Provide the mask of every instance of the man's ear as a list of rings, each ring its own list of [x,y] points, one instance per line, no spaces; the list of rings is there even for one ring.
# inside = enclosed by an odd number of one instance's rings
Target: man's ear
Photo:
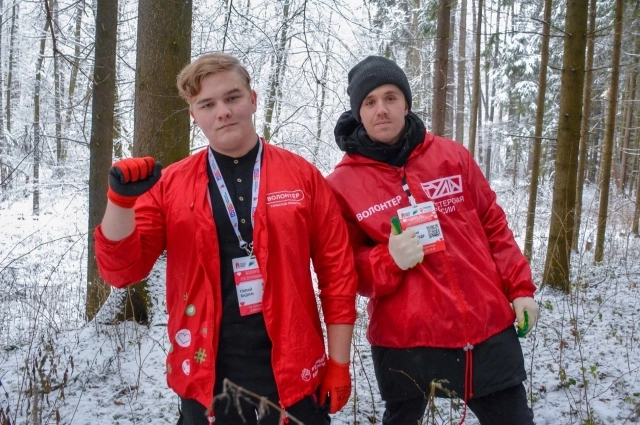
[[[255,113],[257,109],[257,94],[255,90],[251,90],[251,102],[253,106],[253,113]]]
[[[409,106],[407,102],[406,101],[405,99],[405,104],[404,115],[406,116],[408,114],[409,110]]]

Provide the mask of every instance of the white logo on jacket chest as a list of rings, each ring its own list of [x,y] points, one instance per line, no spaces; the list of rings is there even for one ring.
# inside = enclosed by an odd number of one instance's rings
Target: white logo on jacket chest
[[[455,194],[462,193],[462,180],[461,175],[456,175],[421,183],[422,188],[430,199],[436,199]]]
[[[283,191],[268,193],[266,196],[266,202],[268,206],[275,207],[287,205],[296,205],[300,204],[302,200],[304,200],[305,196],[302,190],[298,189],[298,190]]]

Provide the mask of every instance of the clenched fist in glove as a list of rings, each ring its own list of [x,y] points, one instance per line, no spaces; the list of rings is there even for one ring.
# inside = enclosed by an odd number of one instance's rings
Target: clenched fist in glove
[[[109,187],[107,195],[108,199],[117,206],[124,208],[133,208],[138,197],[149,190],[161,177],[161,173],[162,165],[151,157],[145,157],[143,158],[129,158],[118,161],[113,164],[109,173]]]
[[[413,267],[422,262],[424,255],[424,253],[414,230],[410,229],[400,234],[396,234],[394,229],[389,237],[388,248],[393,259],[400,269],[405,270]]]
[[[327,369],[319,388],[319,405],[324,407],[328,394],[330,403],[329,409],[329,413],[333,414],[339,411],[347,402],[351,393],[351,379],[349,371],[349,363],[343,364],[338,363],[329,357]]]

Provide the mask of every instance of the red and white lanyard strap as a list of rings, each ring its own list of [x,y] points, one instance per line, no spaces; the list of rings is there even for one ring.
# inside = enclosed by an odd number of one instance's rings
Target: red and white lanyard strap
[[[243,240],[242,236],[239,230],[239,224],[236,210],[223,178],[222,174],[211,150],[209,148],[208,158],[210,167],[220,193],[226,206],[227,212],[235,233],[239,241],[239,246],[246,251],[249,256],[253,255],[253,241],[249,244]],[[254,166],[253,173],[251,212],[251,223],[253,229],[254,223],[254,214],[257,207],[260,177],[262,145],[262,141],[258,139],[259,148]]]

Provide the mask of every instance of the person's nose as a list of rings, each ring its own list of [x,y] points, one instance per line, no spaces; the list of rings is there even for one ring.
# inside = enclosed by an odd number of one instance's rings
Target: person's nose
[[[381,116],[385,116],[388,112],[388,110],[385,105],[384,102],[378,102],[376,106],[376,115]]]
[[[231,111],[229,107],[225,104],[223,103],[219,103],[221,104],[217,105],[216,112],[216,118],[219,120],[229,118],[231,115]]]

